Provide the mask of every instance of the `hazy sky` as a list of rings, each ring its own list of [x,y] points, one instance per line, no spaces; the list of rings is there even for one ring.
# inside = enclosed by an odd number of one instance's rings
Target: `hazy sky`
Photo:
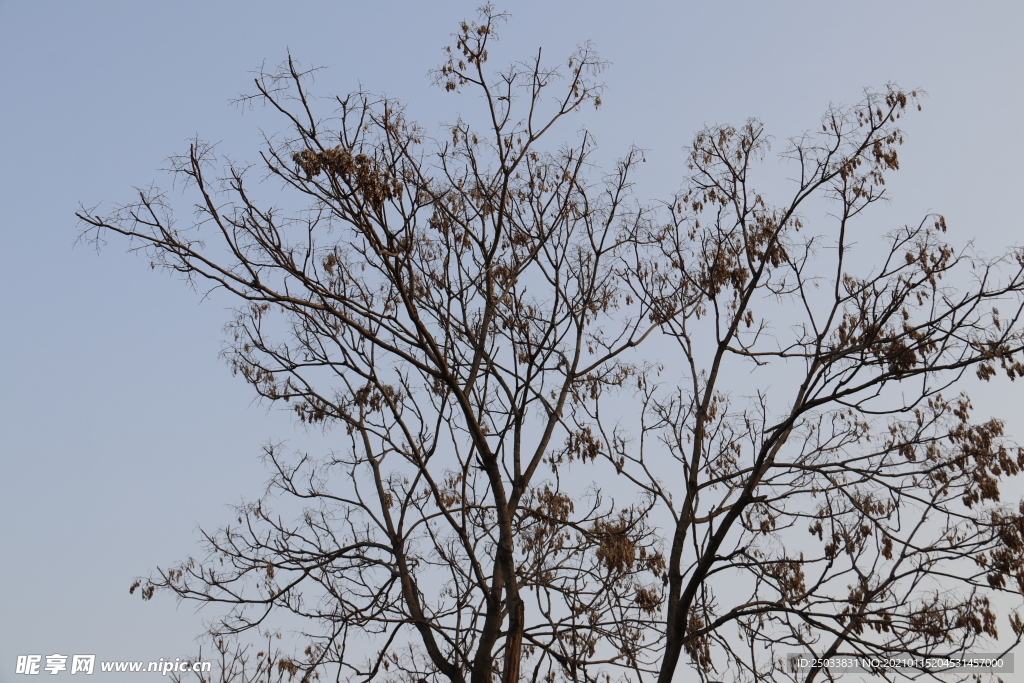
[[[317,76],[316,92],[342,94],[360,87],[404,100],[410,116],[431,130],[474,104],[431,88],[428,77],[458,20],[474,16],[474,2],[92,2],[0,2],[0,90],[3,94],[0,194],[2,327],[0,550],[0,683],[13,682],[17,654],[96,654],[99,660],[151,660],[191,655],[205,614],[162,596],[147,604],[127,592],[133,578],[197,552],[197,525],[213,528],[231,519],[229,504],[262,493],[260,445],[270,440],[316,445],[283,415],[253,401],[251,391],[219,360],[225,300],[205,300],[113,241],[98,257],[89,246],[75,246],[77,206],[130,200],[132,186],[170,185],[159,169],[197,133],[237,160],[256,160],[261,126],[269,133],[282,128],[272,116],[231,106],[228,101],[251,88],[252,70],[291,55],[305,64],[329,67]],[[778,141],[815,126],[828,103],[854,103],[866,87],[880,88],[890,81],[927,90],[923,112],[909,117],[901,170],[889,184],[895,200],[871,219],[897,226],[933,210],[946,214],[954,243],[973,239],[984,252],[1023,242],[1017,204],[1024,198],[1024,4],[1009,2],[564,2],[552,0],[499,4],[513,14],[493,60],[528,58],[539,48],[560,64],[577,43],[590,39],[609,64],[604,108],[583,118],[596,133],[602,159],[613,159],[634,144],[650,150],[639,178],[638,196],[655,199],[669,195],[682,179],[683,147],[703,124],[761,118]],[[977,394],[975,404],[1006,419],[1010,433],[1024,439],[1024,384]],[[557,133],[574,139],[580,123]],[[1024,661],[1011,680],[1024,682]]]

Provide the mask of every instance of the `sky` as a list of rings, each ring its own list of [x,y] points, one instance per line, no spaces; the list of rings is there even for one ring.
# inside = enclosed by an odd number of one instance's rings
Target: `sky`
[[[0,0],[0,137],[0,224],[4,242],[0,254],[0,406],[0,683],[12,682],[18,654],[96,654],[98,660],[167,660],[195,653],[203,622],[215,616],[163,596],[145,603],[127,591],[133,579],[197,553],[198,527],[214,528],[231,520],[231,505],[262,493],[261,445],[274,440],[312,449],[331,440],[296,428],[287,415],[260,403],[220,358],[228,301],[194,292],[113,241],[99,252],[77,241],[76,209],[130,200],[133,186],[171,186],[161,168],[197,134],[237,160],[257,160],[261,130],[272,133],[284,127],[265,111],[243,109],[229,102],[252,88],[252,71],[292,56],[305,65],[323,66],[314,86],[320,95],[366,89],[407,102],[409,117],[432,130],[474,104],[431,87],[429,76],[458,21],[474,17],[476,2],[335,1],[19,2]],[[890,82],[927,91],[923,111],[908,118],[900,172],[889,182],[893,200],[872,219],[900,226],[935,210],[946,215],[952,241],[992,254],[1023,241],[1017,204],[1024,193],[1024,4],[1008,2],[721,2],[512,0],[498,6],[512,15],[492,60],[525,59],[537,52],[562,63],[574,46],[590,39],[606,61],[604,105],[558,133],[574,140],[582,121],[594,132],[604,160],[610,162],[634,145],[648,150],[636,186],[641,199],[667,198],[681,183],[687,143],[702,125],[760,119],[778,142],[815,126],[829,103],[850,104]],[[975,406],[1005,419],[1010,434],[1024,440],[1024,385],[985,386],[975,397]],[[1024,662],[1008,680],[1024,682]]]

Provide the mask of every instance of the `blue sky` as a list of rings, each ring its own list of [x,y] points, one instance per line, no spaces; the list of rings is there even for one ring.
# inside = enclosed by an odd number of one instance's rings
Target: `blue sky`
[[[110,2],[0,2],[0,90],[3,96],[0,202],[2,303],[0,448],[4,480],[0,514],[0,683],[12,680],[17,654],[94,653],[102,660],[174,658],[192,653],[206,614],[164,598],[145,604],[127,592],[133,578],[196,552],[197,526],[215,527],[231,518],[228,505],[262,492],[261,444],[271,440],[315,447],[323,441],[294,428],[287,416],[259,404],[219,358],[226,301],[197,295],[113,242],[98,256],[89,246],[75,245],[77,206],[129,200],[132,186],[170,185],[159,169],[197,133],[238,160],[256,160],[261,127],[270,134],[282,126],[265,112],[242,110],[228,101],[251,88],[252,70],[292,55],[305,64],[328,67],[317,76],[316,92],[342,94],[360,87],[404,100],[411,118],[431,129],[474,104],[431,88],[428,76],[457,21],[474,16],[475,2]],[[579,119],[595,132],[603,160],[613,160],[632,144],[650,150],[638,180],[638,196],[655,200],[669,195],[683,177],[684,147],[702,125],[759,117],[778,141],[814,126],[829,103],[853,103],[866,87],[880,88],[890,81],[927,90],[923,112],[909,117],[901,170],[890,184],[894,202],[873,218],[897,226],[933,210],[946,214],[954,243],[972,239],[989,254],[1023,241],[1017,205],[1024,193],[1024,5],[1015,3],[889,2],[567,2],[512,1],[499,6],[513,13],[493,60],[527,58],[543,46],[545,55],[560,63],[576,44],[591,39],[609,64],[603,108]],[[974,404],[1007,420],[1010,433],[1024,440],[1023,386],[984,387]],[[576,122],[559,134],[577,136]]]

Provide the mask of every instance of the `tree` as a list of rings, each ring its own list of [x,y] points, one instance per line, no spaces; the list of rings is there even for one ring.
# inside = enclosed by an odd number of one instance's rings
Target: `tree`
[[[1002,504],[999,483],[1024,468],[1024,451],[1008,441],[998,420],[973,421],[967,395],[947,395],[969,370],[984,379],[1021,374],[1024,252],[989,261],[945,244],[940,215],[886,234],[872,264],[850,251],[864,211],[884,198],[885,175],[898,169],[899,120],[919,96],[892,86],[824,115],[820,131],[791,139],[780,157],[796,175],[788,198],[776,203],[753,188],[769,142],[759,122],[707,128],[696,136],[681,193],[660,205],[635,200],[630,178],[643,153],[632,149],[603,180],[591,180],[593,143],[585,132],[575,145],[544,146],[562,119],[601,99],[598,56],[584,45],[559,70],[537,58],[492,72],[486,56],[504,16],[486,7],[478,23],[463,23],[435,80],[445,91],[474,91],[482,105],[482,126],[458,119],[435,141],[396,102],[360,93],[333,100],[334,113],[324,119],[307,88],[310,74],[291,61],[257,78],[254,98],[287,118],[289,135],[267,139],[261,166],[289,202],[301,199],[306,208],[292,213],[260,201],[250,168],[219,164],[212,147],[196,140],[172,168],[196,198],[196,221],[176,228],[167,196],[151,189],[108,214],[80,211],[86,240],[125,236],[157,266],[240,302],[229,328],[230,364],[266,401],[287,403],[301,422],[330,430],[344,445],[322,458],[265,448],[273,475],[268,495],[239,509],[238,523],[204,535],[208,554],[134,583],[147,600],[158,590],[229,610],[213,627],[226,681],[314,676],[329,669],[354,680],[593,681],[614,676],[669,682],[687,659],[700,678],[813,680],[832,671],[792,669],[785,653],[931,655],[961,652],[998,637],[996,598],[1024,593],[1024,507]],[[302,655],[261,654],[257,661],[222,638],[265,629],[281,614],[299,619],[308,644]],[[291,500],[302,504],[294,518],[271,510]],[[1016,645],[1023,622],[1007,607]],[[821,220],[805,216],[824,202],[831,208]]]

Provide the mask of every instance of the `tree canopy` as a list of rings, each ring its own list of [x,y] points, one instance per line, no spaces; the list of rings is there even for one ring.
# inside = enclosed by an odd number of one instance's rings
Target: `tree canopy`
[[[707,127],[695,136],[679,194],[651,204],[638,198],[631,179],[644,153],[631,149],[607,175],[594,167],[591,135],[549,143],[581,107],[601,105],[601,60],[585,45],[556,67],[537,57],[492,70],[487,53],[505,16],[485,7],[477,23],[462,23],[434,80],[476,107],[477,117],[445,124],[438,136],[410,120],[400,103],[360,92],[324,101],[309,94],[309,75],[292,60],[257,77],[254,100],[279,112],[289,130],[268,139],[256,166],[228,164],[200,140],[173,161],[173,173],[195,199],[195,219],[177,225],[168,196],[151,188],[109,213],[82,210],[85,239],[126,238],[158,268],[181,274],[199,288],[223,290],[238,302],[228,329],[229,363],[265,400],[286,404],[300,422],[330,430],[336,449],[319,457],[266,447],[272,478],[268,494],[239,509],[237,523],[203,535],[207,554],[135,582],[145,599],[160,591],[225,608],[212,630],[224,659],[223,681],[333,674],[348,679],[474,683],[571,680],[815,680],[835,672],[793,668],[787,654],[939,656],[994,642],[1005,619],[1015,645],[1023,627],[1013,608],[1024,589],[1024,505],[1002,500],[999,484],[1024,468],[1024,456],[996,419],[976,419],[957,382],[968,372],[986,380],[1021,375],[1024,251],[989,260],[945,242],[946,223],[939,215],[871,236],[870,254],[852,250],[898,164],[899,120],[917,106],[918,93],[890,85],[849,107],[831,107],[815,130],[786,141],[776,161],[760,122]],[[297,620],[305,648],[289,654],[232,649],[229,639]],[[787,193],[758,191],[764,173],[787,173]],[[272,183],[293,212],[255,198]],[[273,512],[290,500],[303,506],[296,516]],[[913,672],[878,669],[888,679]]]

